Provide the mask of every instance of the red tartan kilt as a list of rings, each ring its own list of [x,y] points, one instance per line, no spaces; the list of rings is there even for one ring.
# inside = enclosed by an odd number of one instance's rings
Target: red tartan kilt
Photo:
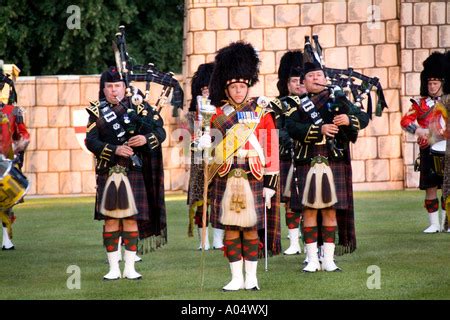
[[[142,172],[136,171],[129,171],[127,175],[132,189],[135,200],[136,206],[139,214],[129,217],[137,220],[149,220],[149,211],[147,195],[143,177]],[[99,211],[104,190],[105,185],[108,178],[108,174],[107,173],[103,174],[98,174],[96,180],[97,184],[97,188],[94,220],[104,220],[105,216]]]
[[[257,218],[257,223],[255,227],[245,228],[234,226],[225,226],[225,230],[245,230],[243,231],[255,230],[264,228],[264,204],[263,191],[264,183],[262,178],[259,182],[250,171],[248,163],[240,164],[235,163],[232,166],[231,170],[238,168],[245,170],[248,176],[248,180],[252,191],[255,203],[255,207]],[[213,201],[210,220],[213,227],[224,229],[220,222],[221,209],[221,205],[227,182],[227,176],[221,177],[217,174],[214,178],[211,184],[211,196]]]

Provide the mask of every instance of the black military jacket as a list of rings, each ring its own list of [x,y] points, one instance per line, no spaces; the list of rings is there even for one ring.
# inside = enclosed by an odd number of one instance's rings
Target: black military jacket
[[[86,109],[89,114],[89,119],[87,127],[87,133],[85,142],[86,146],[96,157],[96,173],[106,173],[109,169],[118,163],[120,157],[115,155],[115,151],[118,146],[125,144],[128,139],[136,135],[144,135],[147,139],[147,144],[133,149],[136,155],[144,153],[148,153],[160,147],[166,137],[166,133],[163,127],[164,123],[159,113],[146,103],[136,107],[127,100],[118,105],[113,105],[104,100],[91,102],[89,107]]]
[[[328,91],[323,91],[315,96],[310,94],[310,96],[323,120],[323,124],[331,124],[335,115],[339,113],[346,113],[350,121],[350,126],[341,126],[332,143],[328,143],[330,154],[335,161],[340,160],[345,160],[350,161],[348,149],[350,142],[356,142],[359,131],[367,126],[369,122],[369,116],[359,108],[353,105],[347,100],[345,104],[341,101],[334,101],[329,98]],[[326,137],[321,132],[321,125],[315,125],[309,115],[302,109],[301,104],[300,97],[296,96],[289,96],[286,100],[289,106],[286,116],[286,126],[289,136],[294,139],[294,161],[304,163],[311,161],[313,145],[326,143]],[[330,149],[334,145],[345,152],[338,152]]]

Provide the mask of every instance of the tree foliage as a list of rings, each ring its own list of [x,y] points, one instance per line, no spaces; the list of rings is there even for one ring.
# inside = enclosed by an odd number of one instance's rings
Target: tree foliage
[[[111,45],[120,24],[125,26],[129,54],[139,64],[153,63],[162,71],[181,72],[183,28],[183,0],[77,0],[38,0],[0,0],[0,58],[7,63],[15,63],[22,70],[21,75],[80,74],[97,74],[115,63]],[[73,22],[73,11],[67,9],[72,5],[77,6],[80,10],[80,28],[69,28],[67,24],[69,20]]]

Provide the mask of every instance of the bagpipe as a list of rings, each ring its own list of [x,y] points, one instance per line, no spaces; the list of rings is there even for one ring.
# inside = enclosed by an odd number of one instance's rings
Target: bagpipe
[[[172,116],[177,117],[179,108],[183,108],[183,91],[179,83],[174,77],[172,72],[166,73],[162,72],[155,67],[153,63],[148,63],[146,66],[142,65],[133,65],[133,58],[130,57],[127,51],[125,32],[125,26],[119,26],[119,32],[115,34],[116,38],[113,42],[113,49],[117,67],[126,85],[126,96],[134,106],[140,105],[144,101],[150,104],[150,84],[153,82],[163,86],[162,90],[156,103],[153,107],[159,113],[168,99],[173,90],[171,103],[173,107]],[[133,82],[146,82],[146,87],[144,95],[135,87],[130,84]]]
[[[329,68],[324,65],[323,55],[323,51],[317,35],[312,36],[315,48],[313,48],[308,36],[305,36],[305,43],[304,54],[307,59],[314,59],[322,65],[325,75],[331,84],[326,86],[330,91],[330,97],[335,100],[339,101],[344,105],[350,108],[350,104],[360,108],[362,107],[362,102],[367,96],[367,108],[366,112],[372,120],[373,106],[371,92],[376,87],[377,103],[375,109],[375,115],[379,117],[382,115],[382,111],[387,107],[382,87],[378,77],[370,77],[356,71],[352,68],[342,69]]]

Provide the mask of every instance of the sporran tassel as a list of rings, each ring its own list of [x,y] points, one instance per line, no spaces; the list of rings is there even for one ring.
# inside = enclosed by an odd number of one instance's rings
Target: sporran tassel
[[[313,203],[315,202],[316,190],[316,175],[317,174],[313,173],[309,181],[310,182],[309,186],[308,195],[308,201],[309,203]]]
[[[328,176],[326,172],[324,172],[322,178],[322,199],[324,203],[328,203],[331,202],[332,198],[332,194],[329,177]]]
[[[106,210],[114,210],[116,209],[117,201],[117,189],[114,183],[110,182],[106,189],[106,193],[104,206]]]
[[[248,179],[247,174],[242,169],[233,169],[227,177],[227,183],[222,202],[220,222],[225,225],[231,225],[243,227],[251,227],[255,225],[257,221],[256,212],[253,195]]]
[[[114,218],[124,218],[132,216],[138,213],[135,202],[130,183],[126,174],[125,168],[118,165],[110,169],[110,174],[105,185],[105,190],[103,194],[100,209],[100,211],[103,215]]]
[[[118,209],[125,210],[129,208],[129,203],[127,194],[127,190],[125,184],[126,183],[122,180],[120,183],[118,190],[117,197],[118,195],[117,201],[118,199]]]
[[[302,204],[307,207],[317,209],[321,209],[329,207],[337,203],[337,197],[335,187],[333,174],[326,158],[321,156],[316,156],[311,162],[311,167],[307,174]]]

